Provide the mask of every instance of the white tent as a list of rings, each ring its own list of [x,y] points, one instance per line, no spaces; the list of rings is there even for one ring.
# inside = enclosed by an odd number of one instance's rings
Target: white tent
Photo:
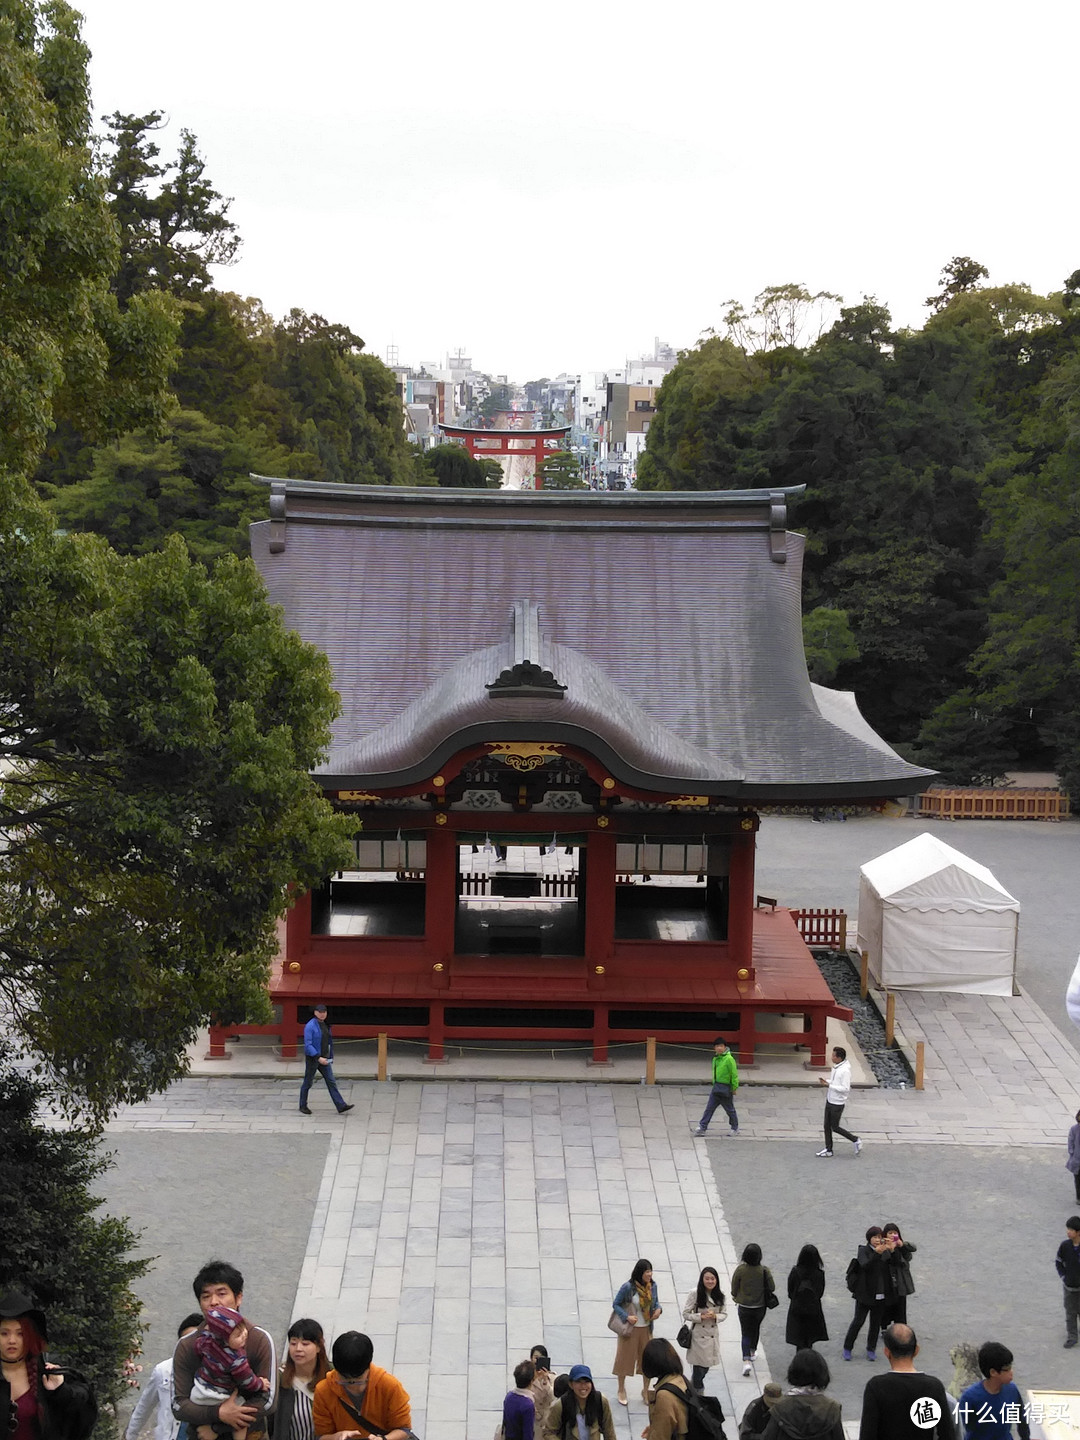
[[[988,869],[926,832],[861,867],[858,931],[858,948],[868,951],[870,971],[885,988],[1010,995],[1013,988],[1020,906]]]

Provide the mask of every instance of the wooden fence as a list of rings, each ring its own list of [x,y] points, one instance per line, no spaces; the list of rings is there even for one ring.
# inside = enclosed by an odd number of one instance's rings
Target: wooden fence
[[[578,872],[574,870],[561,874],[547,874],[537,877],[540,882],[540,894],[545,897],[573,898],[577,896]],[[462,873],[461,878],[461,894],[467,896],[489,896],[491,892],[491,875],[483,873]]]
[[[934,788],[919,795],[919,818],[964,819],[1024,819],[1057,821],[1069,815],[1069,795],[1059,789],[1028,789],[1022,788],[986,789]]]
[[[847,948],[847,915],[843,909],[792,909],[791,915],[806,946],[842,950]]]

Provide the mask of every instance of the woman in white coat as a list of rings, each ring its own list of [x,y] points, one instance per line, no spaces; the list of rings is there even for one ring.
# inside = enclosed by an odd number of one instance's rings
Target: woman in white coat
[[[718,1274],[714,1268],[706,1267],[700,1275],[696,1290],[688,1296],[682,1312],[692,1334],[687,1359],[692,1368],[691,1388],[703,1393],[705,1375],[709,1369],[720,1363],[719,1323],[727,1318],[724,1293],[721,1289]]]

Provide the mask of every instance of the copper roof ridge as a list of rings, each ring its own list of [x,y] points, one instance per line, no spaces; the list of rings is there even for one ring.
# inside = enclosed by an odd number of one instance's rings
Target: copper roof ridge
[[[745,490],[677,491],[624,491],[620,492],[543,490],[535,491],[419,486],[367,485],[267,476],[251,471],[249,479],[279,488],[277,492],[288,496],[348,500],[375,499],[390,503],[413,504],[424,501],[472,506],[487,504],[502,506],[520,505],[590,507],[647,509],[686,505],[704,509],[753,504],[769,505],[781,496],[785,501],[804,493],[806,485],[768,487]]]

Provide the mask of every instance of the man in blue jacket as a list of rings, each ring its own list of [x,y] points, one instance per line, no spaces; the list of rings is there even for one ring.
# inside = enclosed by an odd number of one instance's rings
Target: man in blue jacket
[[[336,1085],[332,1069],[333,1049],[333,1040],[325,1003],[319,1002],[314,1006],[313,1017],[306,1023],[304,1031],[305,1073],[300,1094],[299,1110],[303,1114],[308,1115],[312,1113],[307,1103],[311,1086],[317,1074],[322,1076],[338,1113],[344,1113],[352,1109],[353,1105],[345,1102]]]

